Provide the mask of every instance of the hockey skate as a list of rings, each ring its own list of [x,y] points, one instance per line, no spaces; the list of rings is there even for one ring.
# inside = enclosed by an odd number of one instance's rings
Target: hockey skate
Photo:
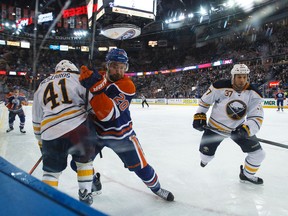
[[[174,195],[170,192],[164,189],[160,188],[157,192],[154,192],[154,193],[163,199],[169,201],[174,201]]]
[[[205,164],[202,160],[200,163],[200,166],[204,168],[207,164],[208,163]]]
[[[79,189],[78,193],[80,202],[87,203],[85,204],[91,205],[93,202],[93,198],[91,193],[88,193],[87,189],[83,190],[81,190]]]
[[[11,127],[5,131],[7,132],[5,133],[8,133],[12,131],[13,130],[15,129],[12,127]]]
[[[99,195],[103,192],[101,191],[102,189],[102,185],[100,179],[100,173],[97,172],[93,177],[92,188],[92,195],[94,196]]]
[[[240,172],[239,177],[241,182],[250,182],[254,184],[263,184],[263,179],[259,177],[253,176],[249,178],[248,177],[244,175],[243,170],[243,165],[241,165],[240,168]]]
[[[20,128],[20,132],[22,133],[26,133],[26,131],[22,128]]]

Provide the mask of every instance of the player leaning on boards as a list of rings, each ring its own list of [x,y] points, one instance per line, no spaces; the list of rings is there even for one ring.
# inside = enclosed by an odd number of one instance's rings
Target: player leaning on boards
[[[132,127],[132,121],[129,108],[132,99],[136,92],[135,86],[131,79],[124,74],[128,69],[128,60],[127,53],[122,49],[113,49],[106,55],[106,65],[107,69],[106,73],[100,73],[97,71],[91,71],[85,66],[81,66],[80,83],[86,88],[95,96],[89,101],[95,113],[95,126],[99,139],[97,143],[99,145],[96,152],[105,147],[111,148],[119,157],[127,168],[132,171],[158,196],[168,201],[173,201],[174,197],[172,193],[162,188],[161,187],[156,173],[146,160],[144,153],[140,144]]]
[[[200,166],[205,167],[213,158],[218,146],[227,137],[226,133],[222,133],[220,131],[231,132],[231,139],[238,144],[244,153],[248,153],[245,159],[244,166],[240,165],[240,172],[239,176],[241,181],[248,181],[255,184],[263,184],[263,180],[255,175],[265,157],[265,153],[258,141],[252,138],[256,138],[255,134],[259,131],[262,124],[264,114],[261,104],[262,100],[262,96],[257,89],[250,85],[248,76],[250,71],[248,67],[244,64],[235,64],[231,71],[232,79],[230,80],[220,80],[211,85],[201,98],[197,112],[194,116],[193,127],[200,131],[204,131],[200,145],[200,153],[201,161]],[[209,106],[213,104],[211,115],[207,124],[212,128],[211,130],[205,129],[206,123],[206,114],[209,108]]]
[[[36,137],[42,144],[41,152],[43,157],[43,174],[42,181],[53,187],[57,188],[60,175],[67,166],[67,157],[70,152],[73,159],[76,163],[76,167],[79,190],[79,200],[90,205],[94,202],[92,197],[93,187],[92,183],[94,170],[92,157],[95,149],[94,141],[91,137],[96,136],[94,129],[89,127],[87,116],[87,111],[85,107],[86,95],[86,90],[79,82],[79,70],[73,63],[67,60],[61,60],[55,68],[55,73],[42,81],[34,95],[32,114],[34,133]],[[83,149],[81,153],[71,152],[73,148]]]

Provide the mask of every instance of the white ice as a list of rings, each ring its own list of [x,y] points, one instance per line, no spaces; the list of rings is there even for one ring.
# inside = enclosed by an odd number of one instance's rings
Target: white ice
[[[109,149],[103,149],[103,160],[97,157],[94,163],[95,168],[102,174],[103,193],[95,198],[92,207],[111,215],[123,216],[132,215],[157,215],[173,216],[177,215],[214,216],[218,215],[243,216],[288,216],[288,211],[287,199],[288,195],[288,149],[278,147],[266,144],[261,144],[266,152],[266,157],[257,175],[264,179],[264,186],[241,183],[239,179],[239,167],[243,162],[246,155],[241,150],[230,138],[224,140],[217,150],[215,158],[204,168],[200,167],[200,163],[198,148],[202,133],[192,129],[192,117],[197,107],[185,106],[152,105],[148,108],[141,109],[141,105],[131,105],[131,114],[134,121],[134,128],[146,155],[146,158],[156,171],[163,187],[174,193],[175,202],[167,202],[157,197],[132,173],[125,169],[119,158]],[[26,126],[27,134],[21,134],[18,128],[19,120],[17,119],[14,126],[15,130],[8,134],[5,132],[8,126],[7,120],[8,114],[7,110],[2,105],[0,128],[0,155],[28,173],[40,156],[40,152],[33,134],[31,119],[31,107],[25,107],[27,120]],[[256,135],[260,138],[288,144],[287,130],[288,120],[288,110],[279,113],[274,109],[265,109],[265,117],[262,130]],[[77,199],[78,188],[76,175],[68,166],[60,178],[59,189]],[[41,163],[32,175],[40,179],[42,174]]]

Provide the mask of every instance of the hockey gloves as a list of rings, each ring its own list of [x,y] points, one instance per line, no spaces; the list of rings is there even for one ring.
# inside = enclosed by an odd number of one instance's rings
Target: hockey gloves
[[[206,120],[207,120],[206,115],[205,113],[196,113],[194,116],[193,124],[193,128],[195,128],[197,130],[202,131],[204,130],[204,126],[206,126],[207,125]]]
[[[99,74],[98,71],[92,72],[94,71],[89,70],[87,66],[82,66],[80,70],[80,75],[79,80],[82,86],[83,86],[88,89],[93,94],[98,94],[104,91],[106,87],[107,81],[104,75]]]
[[[244,124],[243,124],[239,126],[235,129],[235,130],[231,132],[231,138],[234,139],[245,139],[249,137],[250,135],[250,131],[249,126],[248,126]]]

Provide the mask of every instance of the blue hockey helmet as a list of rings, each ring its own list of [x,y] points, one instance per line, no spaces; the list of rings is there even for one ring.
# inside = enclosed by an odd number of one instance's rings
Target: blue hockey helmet
[[[113,61],[114,62],[128,63],[128,57],[126,51],[124,49],[114,48],[110,50],[106,56],[106,59],[105,59],[107,63],[109,63]]]
[[[20,87],[15,85],[15,87],[14,85],[12,89],[14,90],[12,91],[16,90],[20,90]]]

